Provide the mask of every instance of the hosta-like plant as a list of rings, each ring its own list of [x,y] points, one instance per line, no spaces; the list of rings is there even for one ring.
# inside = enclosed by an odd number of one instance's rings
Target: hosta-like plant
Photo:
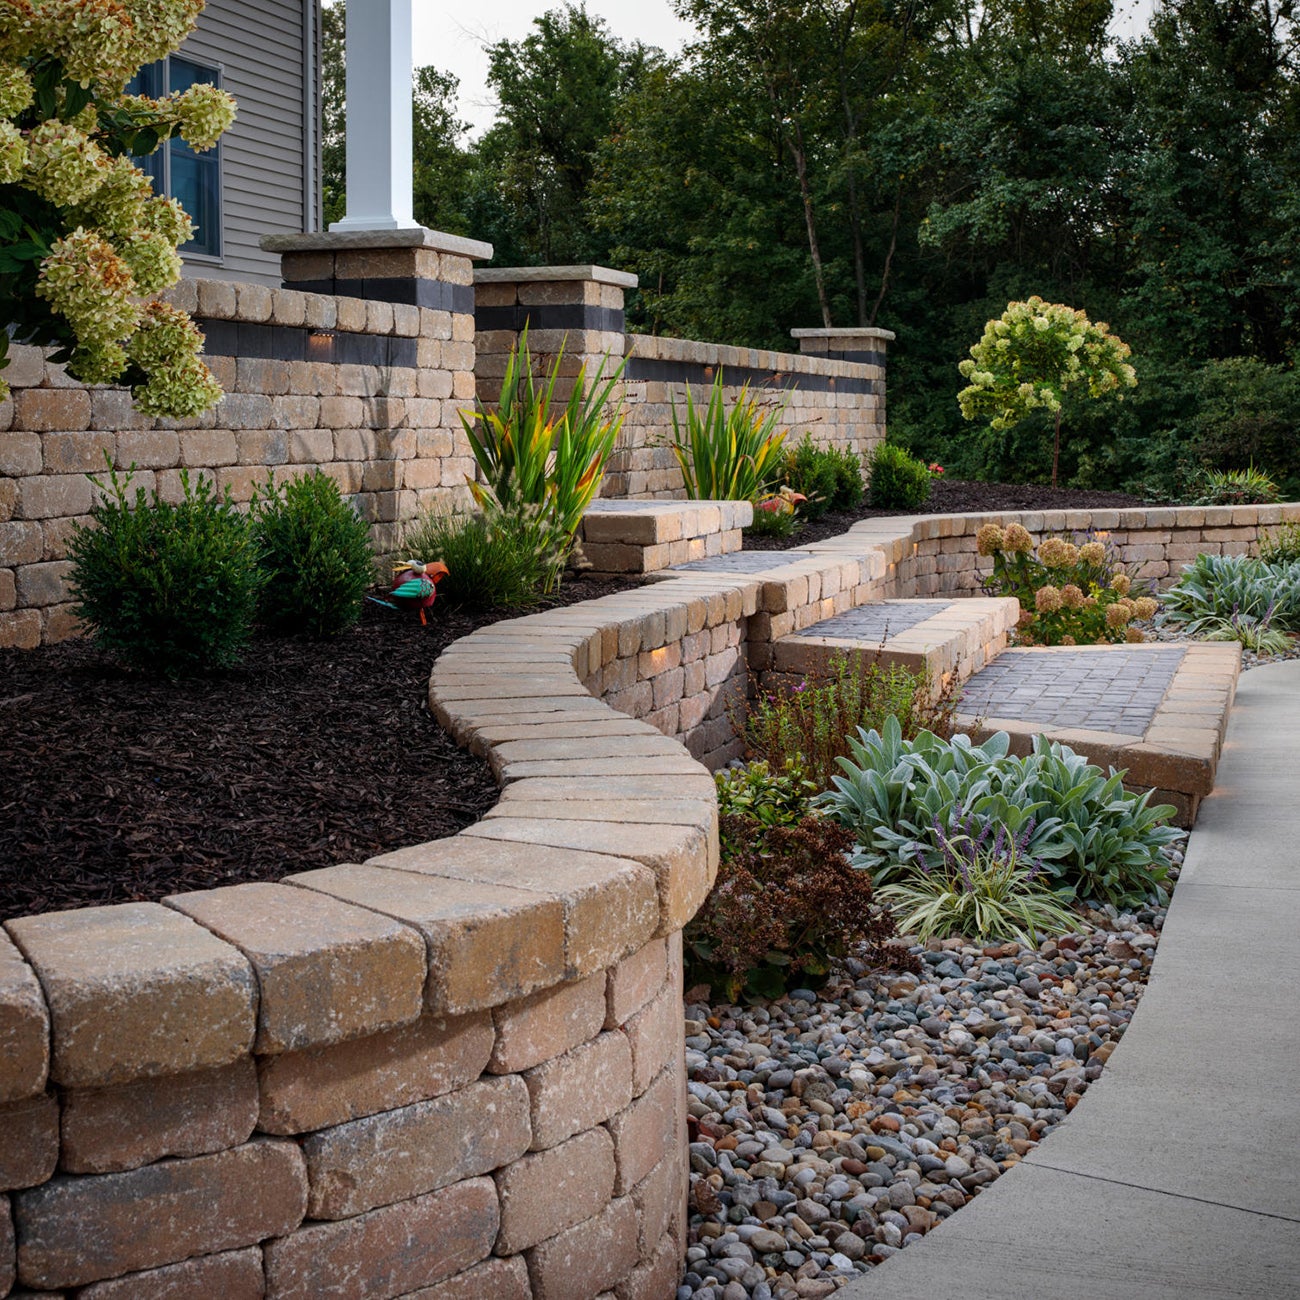
[[[1163,850],[1185,834],[1168,823],[1176,811],[1171,805],[1151,805],[1149,792],[1139,795],[1124,791],[1122,770],[1107,774],[1067,747],[1037,736],[1032,755],[1010,756],[1008,735],[998,732],[977,746],[965,734],[946,741],[926,731],[907,741],[895,719],[888,718],[881,732],[862,730],[848,743],[852,757],[838,760],[844,774],[833,779],[833,789],[818,797],[817,805],[858,835],[853,865],[869,870],[878,885],[904,878],[910,868],[942,851],[936,827],[952,827],[960,817],[1001,828],[1017,839],[1029,828],[1023,851],[1043,864],[1044,879],[1058,894],[1133,905],[1163,887],[1168,865]]]

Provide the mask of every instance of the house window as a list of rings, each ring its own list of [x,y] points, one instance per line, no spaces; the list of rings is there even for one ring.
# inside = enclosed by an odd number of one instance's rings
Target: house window
[[[150,156],[135,159],[142,170],[151,177],[158,192],[177,199],[188,214],[195,228],[193,237],[179,249],[183,254],[216,259],[221,258],[221,144],[203,153],[194,152],[180,137],[173,137]],[[178,56],[171,56],[140,69],[128,88],[131,92],[157,98],[172,92],[182,91],[195,84],[220,85],[220,70]]]

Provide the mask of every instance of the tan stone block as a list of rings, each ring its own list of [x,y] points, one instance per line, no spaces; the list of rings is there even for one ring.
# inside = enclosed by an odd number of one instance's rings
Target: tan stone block
[[[232,1148],[248,1141],[258,1118],[257,1072],[250,1057],[218,1069],[165,1077],[102,1089],[68,1089],[63,1096],[61,1168],[69,1173],[110,1173],[133,1169],[168,1156],[198,1156]]]
[[[18,501],[18,490],[16,482],[11,478],[0,478],[0,522],[5,522],[12,519],[16,510]]]
[[[608,1032],[528,1071],[524,1077],[530,1098],[533,1136],[531,1149],[539,1150],[555,1146],[592,1125],[601,1123],[629,1103],[632,1096],[632,1060],[626,1037],[618,1032]]]
[[[633,1068],[633,1097],[642,1095],[662,1069],[680,1059],[684,1046],[684,1021],[682,1000],[674,982],[668,981],[648,1005],[631,1017],[623,1027],[631,1048]]]
[[[92,404],[89,392],[81,388],[33,388],[15,390],[13,395],[14,407],[14,427],[36,433],[54,431],[77,431],[90,429]]]
[[[684,1104],[684,1083],[675,1067],[662,1072],[645,1092],[609,1122],[608,1127],[614,1139],[618,1174],[615,1190],[616,1195],[623,1195],[652,1171],[658,1163],[676,1150],[680,1118]]]
[[[535,1300],[570,1300],[581,1295],[593,1295],[621,1281],[631,1273],[637,1262],[637,1230],[635,1209],[630,1198],[624,1197],[613,1201],[599,1214],[538,1245],[530,1253],[530,1273],[533,1279]]]
[[[410,1293],[401,1300],[532,1300],[532,1292],[524,1259],[518,1255],[509,1259],[492,1259],[455,1276],[440,1284]]]
[[[269,427],[271,416],[271,397],[258,393],[228,392],[216,409],[216,418],[220,425],[233,431],[262,430]]]
[[[660,1300],[673,1294],[682,1270],[680,1248],[673,1236],[665,1236],[645,1261],[633,1270],[617,1290],[617,1300]]]
[[[242,952],[256,971],[259,989],[258,1030],[253,1050],[260,1055],[302,1049],[375,1033],[419,1018],[426,976],[424,941],[415,931],[371,912],[320,895],[270,883],[252,883],[168,897],[164,903],[186,914]]]
[[[16,1246],[9,1197],[0,1194],[0,1292],[9,1295],[15,1280],[16,1270],[15,1252]]]
[[[239,1300],[261,1300],[265,1293],[261,1249],[252,1248],[209,1255],[92,1284],[78,1291],[78,1300]]]
[[[671,1230],[674,1218],[684,1202],[688,1188],[688,1178],[684,1152],[675,1151],[632,1189],[631,1194],[637,1208],[640,1225],[640,1243],[642,1258],[647,1257],[654,1253],[657,1243]]]
[[[414,927],[424,936],[428,951],[429,982],[425,1001],[427,1010],[459,1013],[496,1005],[559,981],[565,970],[565,912],[561,898],[520,889],[378,867],[348,865],[289,876],[283,883],[299,885],[367,907]]]
[[[211,279],[199,279],[197,283],[198,298],[197,303],[197,314],[202,317],[209,317],[217,319],[234,319],[237,315],[237,286],[234,282]]]
[[[518,1253],[600,1213],[610,1202],[615,1176],[613,1143],[605,1129],[596,1126],[551,1149],[526,1155],[497,1173],[496,1180],[501,1202],[501,1227],[496,1246],[497,1253],[504,1255]]]
[[[17,601],[17,591],[13,571],[6,569],[0,569],[0,610],[8,611],[15,608]]]
[[[293,1142],[262,1138],[229,1151],[183,1160],[166,1161],[130,1172],[86,1177],[61,1177],[12,1198],[18,1237],[18,1278],[24,1285],[45,1289],[69,1287],[243,1247],[290,1232],[302,1221],[308,1194],[303,1158]]]
[[[235,464],[238,458],[238,448],[235,434],[228,430],[189,430],[180,434],[180,465],[192,468],[211,468]]]
[[[53,1053],[50,1076],[65,1087],[101,1085],[228,1064],[250,1050],[255,1022],[256,984],[245,958],[187,918],[154,903],[139,903],[82,909],[11,920],[5,925],[40,977],[51,1012]]]
[[[279,1300],[315,1300],[328,1295],[345,1295],[377,1300],[404,1295],[446,1279],[485,1259],[491,1253],[500,1221],[496,1190],[491,1178],[478,1178],[343,1221],[312,1224],[265,1246],[267,1294]]]
[[[70,474],[82,472],[103,472],[106,467],[106,455],[110,460],[116,447],[112,432],[52,432],[44,435],[40,440],[45,473]]]
[[[236,361],[236,376],[234,391],[247,394],[263,394],[269,396],[288,393],[290,384],[290,365],[289,361],[266,358],[238,357]]]
[[[659,919],[655,879],[649,870],[627,859],[540,847],[526,851],[495,836],[463,834],[452,839],[437,841],[373,858],[370,864],[457,880],[479,887],[506,887],[532,897],[557,901],[563,910],[565,972],[580,976],[604,967],[649,939]]]
[[[667,949],[665,940],[657,939],[610,969],[608,973],[606,1028],[611,1029],[621,1026],[646,1005],[663,986],[667,976]]]
[[[488,1067],[493,1073],[502,1074],[523,1071],[568,1051],[578,1044],[592,1039],[601,1031],[605,1012],[605,977],[598,975],[581,981],[563,984],[497,1008],[494,1015],[497,1037]]]
[[[6,381],[15,389],[38,386],[42,383],[45,373],[45,353],[43,349],[31,345],[11,344],[8,353],[8,363],[5,374]]]
[[[302,1143],[310,1182],[308,1213],[312,1219],[346,1219],[379,1206],[406,1200],[491,1171],[517,1160],[528,1148],[531,1136],[528,1092],[521,1078],[514,1076],[484,1079],[436,1099],[388,1111],[308,1135]]]
[[[32,649],[42,643],[42,621],[40,613],[34,610],[23,610],[12,612],[0,612],[0,648]]]
[[[177,432],[162,430],[146,430],[119,433],[117,439],[117,454],[119,463],[129,466],[133,464],[143,468],[170,468],[180,465],[180,438]]]
[[[14,566],[29,565],[40,561],[44,555],[44,525],[39,521],[12,520],[0,524],[0,562]]]
[[[52,1094],[43,1094],[0,1107],[0,1191],[31,1187],[46,1181],[53,1174],[58,1158],[59,1132],[59,1102]]]
[[[18,603],[26,607],[42,607],[69,600],[66,582],[72,571],[73,565],[67,561],[55,561],[22,566],[17,569],[15,574]]]

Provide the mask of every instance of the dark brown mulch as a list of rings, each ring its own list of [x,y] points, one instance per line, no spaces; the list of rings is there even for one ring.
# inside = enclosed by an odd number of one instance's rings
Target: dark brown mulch
[[[430,715],[426,694],[430,667],[445,645],[503,614],[470,615],[436,604],[424,629],[415,615],[394,613],[367,603],[360,626],[334,640],[257,639],[237,669],[199,680],[170,683],[132,675],[80,640],[30,651],[0,651],[0,918],[51,910],[140,900],[333,865],[455,833],[479,819],[496,802],[497,790],[486,763],[458,749]],[[571,604],[623,589],[629,584],[575,578],[563,584],[557,604]]]
[[[832,512],[815,521],[807,523],[789,538],[756,537],[747,532],[744,545],[747,550],[783,550],[840,535],[853,523],[866,518],[922,513],[971,513],[995,511],[1036,511],[1054,509],[1110,509],[1139,507],[1149,503],[1140,498],[1118,492],[1052,488],[1033,484],[1012,485],[940,479],[933,482],[929,500],[917,510],[874,510],[865,506],[858,511]]]

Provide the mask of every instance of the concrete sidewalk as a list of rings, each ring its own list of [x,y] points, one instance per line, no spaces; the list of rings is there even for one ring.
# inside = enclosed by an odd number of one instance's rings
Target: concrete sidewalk
[[[1155,959],[1150,985],[1118,1050],[1074,1113],[1022,1162],[929,1235],[835,1294],[838,1300],[1042,1300],[1081,1296],[1096,1300],[1279,1300],[1300,1296],[1300,1030],[1295,1012],[1300,985],[1300,660],[1257,668],[1241,676],[1214,793],[1204,800]]]

